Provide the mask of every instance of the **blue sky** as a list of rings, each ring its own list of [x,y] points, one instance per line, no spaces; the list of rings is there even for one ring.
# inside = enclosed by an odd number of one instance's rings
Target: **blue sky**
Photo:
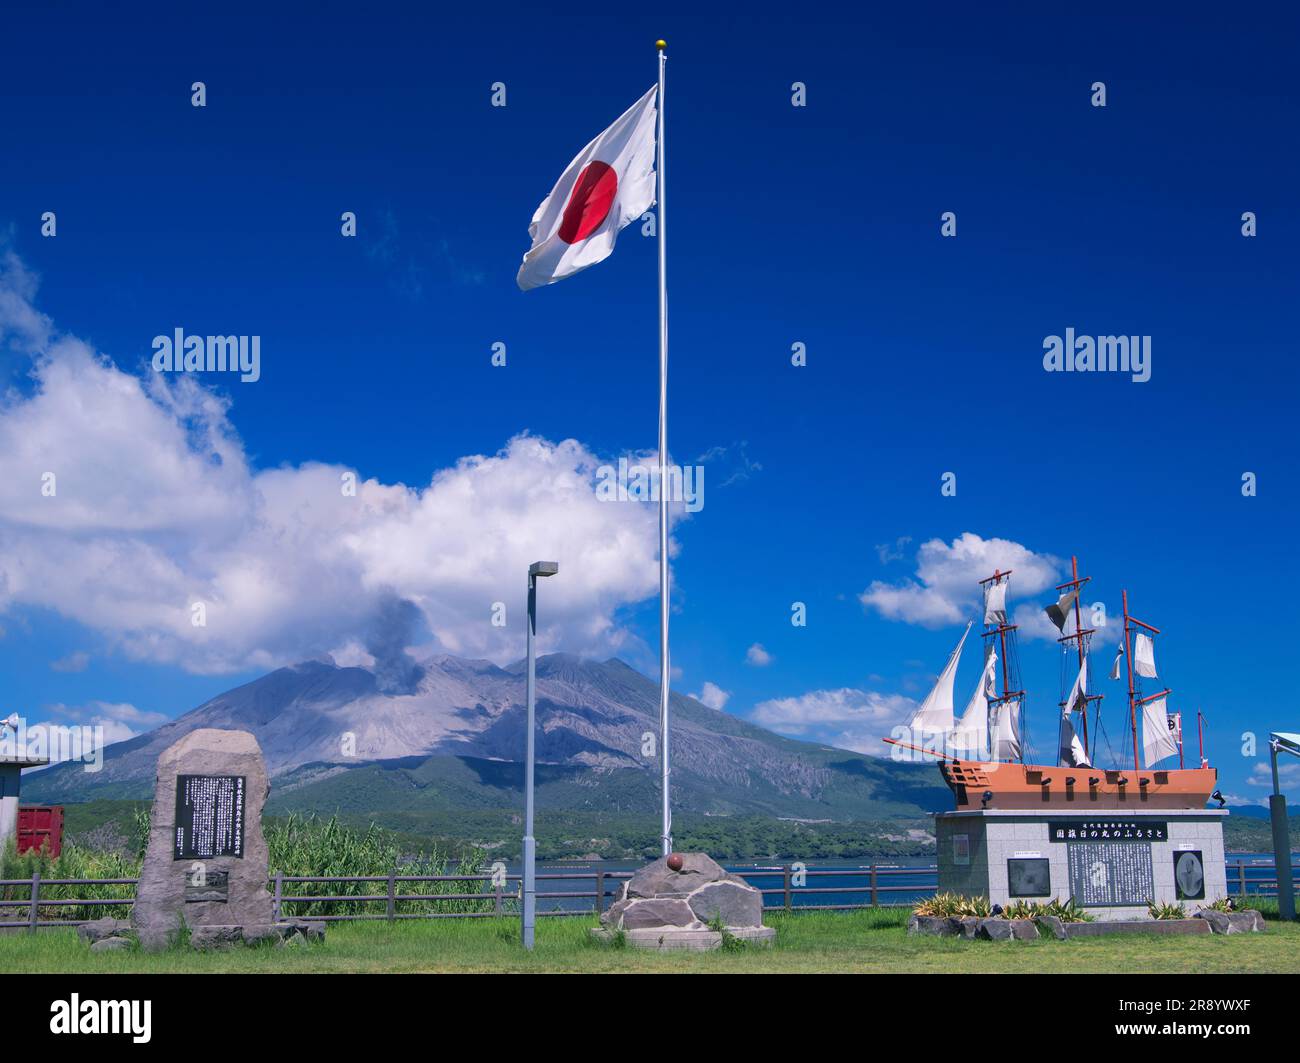
[[[223,5],[221,15],[142,10],[129,18],[90,5],[8,15],[11,48],[0,74],[4,134],[0,189],[10,336],[0,355],[10,442],[25,440],[0,517],[3,710],[86,719],[105,712],[127,729],[179,713],[277,663],[359,639],[391,595],[419,603],[414,644],[506,658],[523,628],[486,629],[492,601],[517,602],[516,549],[559,556],[549,648],[621,655],[654,672],[653,513],[610,515],[531,488],[557,470],[651,450],[656,413],[655,244],[630,227],[607,263],[527,295],[513,283],[533,210],[573,155],[651,85],[655,36],[669,39],[671,453],[680,463],[706,458],[706,508],[678,524],[673,649],[679,689],[727,691],[726,709],[806,737],[875,749],[876,727],[923,693],[961,628],[887,616],[861,597],[871,586],[916,584],[921,544],[1006,541],[1061,575],[1075,552],[1114,619],[1125,586],[1138,616],[1164,629],[1157,657],[1178,709],[1204,708],[1224,791],[1258,800],[1241,734],[1299,727],[1291,683],[1297,622],[1286,604],[1296,579],[1294,248],[1300,232],[1293,63],[1297,15],[1273,11],[1177,26],[1160,17],[973,14],[954,7],[846,18],[828,13],[592,17],[499,11],[476,17],[321,4],[311,14]],[[202,378],[203,392],[149,397],[151,338],[174,329],[261,336],[262,379]],[[1152,336],[1152,379],[1043,372],[1043,338],[1065,332]],[[1051,641],[1023,642],[1032,739],[1050,752],[1061,670]],[[231,626],[197,651],[180,631],[183,592],[205,586],[223,594]],[[309,518],[341,468],[368,482],[367,520]],[[964,607],[965,571],[948,545],[930,550],[946,582],[917,590],[918,602]],[[29,486],[57,453],[65,463],[60,506],[37,511]],[[115,366],[50,356],[53,335],[76,338]],[[1121,746],[1123,699],[1107,686],[1107,732]],[[13,324],[29,306],[50,323],[38,340]],[[979,667],[971,654],[957,679],[964,700]],[[1108,665],[1117,623],[1098,642],[1097,668]],[[40,237],[42,212],[57,212],[58,236]],[[957,237],[940,237],[942,212],[957,213]],[[130,377],[140,393],[99,405]],[[345,210],[358,215],[356,239],[338,232]],[[1106,82],[1107,107],[1090,106],[1092,82]],[[426,535],[454,571],[434,572]],[[190,106],[190,84],[202,80],[209,105]],[[1242,212],[1257,213],[1258,236],[1242,237]],[[808,366],[790,366],[793,342],[807,344]],[[790,625],[794,601],[807,603],[808,626]],[[790,106],[794,81],[807,84],[807,107]],[[489,365],[494,342],[507,344],[507,367]],[[1258,475],[1258,495],[1241,496],[1244,471]],[[746,662],[755,642],[772,657],[765,667]],[[489,106],[496,81],[507,85],[507,107]]]

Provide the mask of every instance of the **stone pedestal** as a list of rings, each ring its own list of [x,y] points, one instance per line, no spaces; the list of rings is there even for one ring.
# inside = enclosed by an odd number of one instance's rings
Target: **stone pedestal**
[[[602,927],[592,933],[603,940],[621,931],[630,945],[658,949],[712,949],[722,946],[724,932],[710,928],[720,925],[737,940],[767,944],[775,938],[775,931],[762,925],[762,894],[741,877],[728,873],[704,853],[675,854],[672,860],[681,862],[677,869],[670,867],[666,856],[640,869],[623,887],[617,900],[601,916]]]
[[[1184,904],[1189,913],[1227,895],[1223,829],[1224,810],[1052,811],[992,810],[937,813],[936,818],[939,890],[987,897],[995,904],[1072,898],[1097,920],[1147,918],[1147,902]]]
[[[130,922],[145,949],[166,948],[184,925],[197,940],[235,935],[248,939],[259,937],[273,922],[273,901],[268,890],[268,852],[262,829],[262,811],[270,787],[263,757],[254,735],[244,731],[201,729],[191,732],[162,753],[159,759],[150,833]]]

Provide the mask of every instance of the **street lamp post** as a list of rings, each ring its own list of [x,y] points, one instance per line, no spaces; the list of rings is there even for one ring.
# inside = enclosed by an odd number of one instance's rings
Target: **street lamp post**
[[[528,570],[526,692],[527,724],[525,779],[525,817],[523,853],[522,942],[525,948],[530,950],[534,947],[536,890],[535,885],[534,786],[535,742],[535,661],[536,597],[537,578],[555,575],[558,571],[558,562],[534,562]]]
[[[1291,870],[1291,860],[1286,801],[1279,784],[1278,752],[1286,752],[1300,757],[1300,734],[1282,733],[1271,733],[1270,746],[1273,792],[1270,796],[1270,811],[1275,860],[1280,917],[1284,920],[1294,920],[1296,916],[1294,892]]]

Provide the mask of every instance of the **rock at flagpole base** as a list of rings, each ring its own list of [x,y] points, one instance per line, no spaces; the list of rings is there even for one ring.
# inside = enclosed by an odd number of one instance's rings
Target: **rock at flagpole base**
[[[770,944],[775,937],[775,929],[762,926],[762,893],[737,875],[730,874],[704,853],[672,854],[641,868],[623,886],[616,901],[601,916],[601,927],[591,931],[596,938],[609,941],[621,932],[629,945],[657,949],[681,948],[703,950],[720,948],[725,937],[756,944]]]

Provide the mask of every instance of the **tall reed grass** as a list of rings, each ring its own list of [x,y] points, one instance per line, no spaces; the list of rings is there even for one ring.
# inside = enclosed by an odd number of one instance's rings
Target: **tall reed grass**
[[[486,854],[476,848],[453,864],[451,855],[437,849],[411,857],[403,854],[393,835],[372,823],[361,831],[332,818],[293,815],[282,821],[268,821],[265,826],[272,878],[277,870],[287,876],[386,876],[394,870],[398,875],[482,875]],[[138,810],[129,829],[128,852],[98,851],[66,841],[59,857],[51,857],[47,850],[18,854],[12,838],[0,854],[0,879],[29,879],[39,871],[41,900],[106,900],[132,897],[134,888],[129,884],[46,885],[49,880],[138,878],[149,835],[149,812]],[[464,882],[396,882],[397,914],[492,912],[495,901],[489,881]],[[387,882],[283,883],[282,915],[292,917],[335,915],[384,914],[387,901],[328,901],[294,900],[315,895],[344,897],[386,894]],[[107,916],[129,918],[130,905],[41,905],[41,920],[89,920]],[[30,894],[28,885],[0,886],[0,922],[26,920]],[[439,899],[448,894],[482,894],[482,899]],[[413,895],[434,896],[427,900],[402,900]]]

